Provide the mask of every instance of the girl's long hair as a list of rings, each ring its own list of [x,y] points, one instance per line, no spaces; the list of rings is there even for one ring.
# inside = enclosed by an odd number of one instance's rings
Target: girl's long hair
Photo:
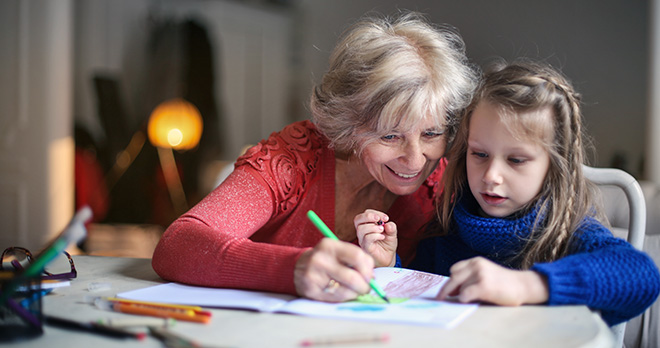
[[[466,110],[448,154],[448,165],[443,176],[444,189],[437,202],[439,222],[443,232],[450,231],[452,212],[461,195],[471,194],[467,183],[466,162],[469,125],[472,113],[480,102],[488,102],[500,108],[500,115],[511,130],[519,130],[518,134],[538,142],[544,146],[550,155],[550,166],[540,193],[523,210],[533,207],[539,210],[538,218],[523,251],[517,258],[521,269],[527,269],[537,262],[549,262],[565,256],[570,250],[572,236],[585,216],[594,215],[594,185],[583,177],[582,165],[585,161],[585,147],[579,95],[568,80],[560,72],[547,65],[521,60],[508,65],[499,62],[486,72],[474,100]],[[539,119],[521,119],[520,113],[537,110],[546,107],[551,108],[553,136],[548,140],[544,140]]]

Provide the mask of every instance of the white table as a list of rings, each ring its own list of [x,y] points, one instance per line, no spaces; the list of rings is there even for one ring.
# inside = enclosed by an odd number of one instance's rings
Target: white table
[[[179,321],[171,330],[194,339],[205,346],[220,347],[299,347],[302,340],[311,338],[346,335],[353,333],[388,333],[390,337],[389,343],[349,344],[333,345],[339,348],[358,347],[362,348],[425,347],[431,346],[454,347],[523,347],[527,348],[560,347],[612,347],[613,338],[609,329],[600,317],[584,306],[563,306],[555,307],[541,306],[499,307],[481,305],[478,310],[455,328],[448,330],[428,327],[325,319],[282,314],[257,313],[248,311],[212,309],[213,318],[210,324],[199,324]],[[86,298],[93,296],[113,296],[117,293],[164,283],[151,268],[150,259],[123,258],[90,256],[74,256],[78,277],[71,282],[71,286],[57,289],[43,300],[44,313],[83,321],[127,316],[127,314],[104,311],[86,302]],[[91,347],[95,348],[112,347],[163,347],[162,342],[150,337],[142,341],[127,339],[115,339],[84,332],[73,331],[45,326],[43,335],[31,340],[9,343],[7,347]],[[91,282],[111,283],[111,289],[99,292],[91,292],[86,289]]]

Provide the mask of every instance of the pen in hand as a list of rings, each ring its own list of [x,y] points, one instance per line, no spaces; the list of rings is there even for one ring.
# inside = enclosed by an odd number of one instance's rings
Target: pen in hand
[[[324,222],[320,218],[316,213],[310,210],[306,213],[308,217],[321,233],[326,237],[335,240],[340,240],[336,236]],[[375,281],[373,278],[369,282],[370,287],[375,291],[377,295],[381,297],[382,299],[388,303],[390,302],[385,293]]]

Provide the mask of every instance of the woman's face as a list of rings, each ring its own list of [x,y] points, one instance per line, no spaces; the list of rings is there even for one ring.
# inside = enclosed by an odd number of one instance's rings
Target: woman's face
[[[369,144],[364,148],[362,155],[362,161],[372,176],[383,186],[393,193],[399,195],[405,195],[414,193],[435,169],[440,159],[444,154],[446,146],[446,140],[443,129],[439,129],[434,121],[430,119],[425,119],[408,132],[399,132],[395,130],[381,137],[376,141]]]

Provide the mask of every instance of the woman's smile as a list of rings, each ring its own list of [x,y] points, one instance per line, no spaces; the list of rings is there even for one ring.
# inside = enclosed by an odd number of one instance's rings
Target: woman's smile
[[[390,171],[399,177],[405,179],[414,179],[419,176],[422,171],[421,170],[410,174],[402,173],[404,172],[399,172],[394,170],[388,166],[386,166]]]

